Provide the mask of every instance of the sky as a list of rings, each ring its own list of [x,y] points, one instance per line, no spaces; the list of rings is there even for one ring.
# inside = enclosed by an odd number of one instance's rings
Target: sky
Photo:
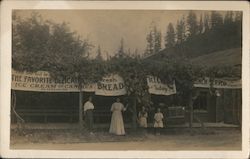
[[[189,11],[159,10],[35,10],[42,16],[44,20],[50,20],[56,23],[66,22],[69,26],[72,31],[76,31],[83,39],[88,39],[89,42],[95,46],[90,52],[92,57],[96,56],[98,45],[100,45],[103,57],[110,56],[114,55],[119,48],[121,39],[122,37],[124,41],[124,49],[129,49],[132,53],[136,48],[140,54],[145,51],[147,42],[146,41],[146,36],[149,32],[152,21],[162,33],[162,38],[164,37],[167,29],[167,26],[170,22],[176,25],[177,20],[187,15]],[[31,10],[23,10],[15,12],[22,18],[28,18],[33,11]],[[205,11],[195,11],[197,15],[197,18],[199,18],[201,14],[205,14]],[[162,47],[164,47],[164,39],[162,39]]]

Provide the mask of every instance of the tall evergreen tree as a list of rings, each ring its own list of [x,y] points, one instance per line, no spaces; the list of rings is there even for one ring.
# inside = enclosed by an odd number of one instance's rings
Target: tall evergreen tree
[[[103,60],[100,46],[99,44],[98,46],[96,59],[100,61],[102,61]]]
[[[120,45],[118,52],[118,57],[124,57],[125,54],[124,49],[124,40],[125,39],[121,38]]]
[[[138,52],[138,51],[137,47],[134,51],[134,54],[133,54],[135,58],[140,58],[140,56]]]
[[[205,13],[204,18],[204,31],[206,32],[210,30],[210,27],[209,23],[210,19],[209,21],[209,17],[208,13]]]
[[[233,21],[238,22],[242,22],[242,12],[239,12],[239,11],[235,13],[235,20]]]
[[[129,47],[127,50],[127,55],[130,57],[132,57],[131,50]]]
[[[172,23],[168,23],[170,24],[168,25],[166,34],[165,39],[165,46],[166,48],[171,47],[173,47],[175,44],[175,31]]]
[[[237,39],[240,39],[238,40],[241,46],[242,44],[242,12],[236,12],[235,14],[235,18],[234,22],[236,26],[237,30],[236,28],[237,32],[236,30],[237,34],[236,32],[237,36]]]
[[[154,53],[158,53],[161,49],[161,33],[156,27],[155,25],[154,30],[155,37],[154,46]]]
[[[153,34],[151,30],[150,32],[147,36],[146,41],[147,39],[147,47],[146,54],[153,54],[154,52],[154,43]]]
[[[231,11],[227,11],[224,19],[224,24],[229,24],[233,22],[233,12]]]
[[[242,33],[242,12],[237,12],[235,13],[235,17],[234,21],[236,24],[238,28],[238,35],[241,35]]]
[[[197,34],[198,32],[198,27],[197,18],[196,14],[192,11],[190,11],[187,17],[187,30],[188,28],[189,37],[191,37]]]
[[[146,54],[154,54],[160,51],[161,47],[161,32],[159,31],[154,23],[152,23],[150,27],[150,31],[146,38],[147,42],[147,45]]]
[[[202,34],[204,29],[204,26],[202,25],[204,25],[203,21],[203,17],[201,13],[200,17],[199,26],[199,34]]]
[[[177,43],[179,44],[183,42],[185,40],[186,36],[186,29],[184,16],[182,19],[177,21],[176,31],[177,39]]]
[[[211,16],[211,28],[213,29],[217,29],[217,28],[222,26],[223,22],[223,20],[222,16],[219,12],[215,11],[212,11]]]

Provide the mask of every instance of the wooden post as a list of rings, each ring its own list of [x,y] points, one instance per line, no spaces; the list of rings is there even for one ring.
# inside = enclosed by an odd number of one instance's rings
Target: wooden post
[[[233,102],[232,107],[232,119],[234,125],[236,122],[236,112],[235,105],[236,101],[235,96],[236,95],[235,90],[231,90],[232,92],[232,104]]]
[[[133,102],[132,100],[133,112],[132,122],[134,122],[132,124],[133,130],[136,130],[137,126],[137,116],[136,103],[136,97],[134,97],[136,96],[132,97]]]
[[[238,100],[237,99],[238,111],[238,120],[240,125],[241,131],[242,129],[242,114],[241,116],[242,112],[242,91],[241,90],[237,90]]]
[[[189,96],[189,110],[190,116],[189,123],[189,127],[192,128],[193,127],[192,122],[193,124],[193,105],[192,92],[191,92]]]
[[[83,125],[83,118],[82,111],[83,113],[82,107],[83,105],[82,92],[80,89],[79,96],[79,119],[80,129]]]

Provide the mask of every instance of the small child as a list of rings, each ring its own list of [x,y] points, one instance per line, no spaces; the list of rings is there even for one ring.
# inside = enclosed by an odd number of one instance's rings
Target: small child
[[[148,113],[146,111],[145,107],[143,106],[141,111],[139,112],[138,117],[139,126],[143,128],[147,128],[147,121]]]
[[[156,135],[160,135],[160,129],[163,128],[163,118],[164,118],[162,113],[161,112],[160,108],[158,108],[157,111],[154,116],[154,121],[155,119],[154,126],[156,134]]]

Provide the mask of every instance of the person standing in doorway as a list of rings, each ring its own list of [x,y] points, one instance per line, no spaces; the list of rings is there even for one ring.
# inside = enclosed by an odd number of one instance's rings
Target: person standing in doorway
[[[119,98],[117,98],[115,103],[112,104],[111,109],[112,114],[110,127],[109,132],[110,133],[117,135],[125,135],[124,123],[123,120],[122,111],[126,111],[126,109],[122,103],[121,103]]]
[[[87,127],[90,132],[90,134],[93,134],[93,114],[94,106],[92,102],[92,97],[90,96],[88,100],[84,105],[84,112],[85,120]]]

